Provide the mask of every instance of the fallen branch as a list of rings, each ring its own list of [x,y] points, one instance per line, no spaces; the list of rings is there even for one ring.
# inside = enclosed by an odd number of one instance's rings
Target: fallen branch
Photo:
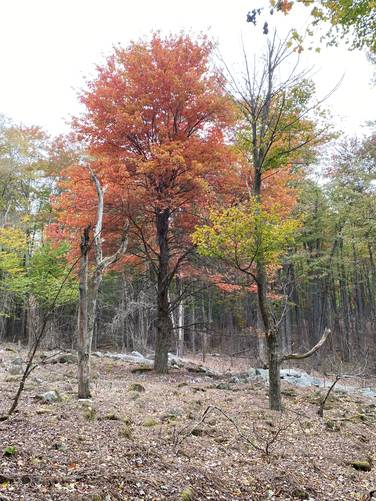
[[[308,351],[306,352],[301,354],[297,353],[294,353],[283,355],[280,359],[281,364],[283,361],[290,360],[300,360],[308,358],[318,351],[326,341],[331,331],[328,327],[324,331],[323,335],[317,344]]]
[[[212,411],[216,411],[223,415],[234,427],[241,438],[254,449],[269,458],[271,452],[270,449],[275,443],[283,432],[292,426],[299,418],[299,416],[284,426],[280,425],[276,430],[268,433],[269,437],[265,438],[260,436],[258,430],[253,426],[254,433],[258,435],[259,441],[265,442],[265,445],[261,445],[251,439],[243,433],[236,421],[218,406],[209,405],[205,410],[200,419],[191,428],[190,426],[188,432],[181,434],[189,428],[185,427],[177,433],[175,428],[174,433],[174,446],[176,447],[179,445],[188,437],[202,424]]]

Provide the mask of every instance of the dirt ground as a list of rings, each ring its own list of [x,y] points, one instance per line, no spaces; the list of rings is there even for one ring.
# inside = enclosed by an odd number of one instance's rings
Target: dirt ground
[[[346,501],[371,499],[370,492],[376,488],[376,435],[376,401],[337,393],[330,401],[323,420],[317,416],[318,403],[322,395],[314,389],[300,389],[283,382],[285,413],[268,411],[267,390],[261,380],[244,383],[231,383],[228,375],[216,378],[182,369],[172,369],[168,375],[162,377],[135,365],[122,361],[93,357],[93,401],[79,401],[76,397],[76,366],[70,363],[44,364],[35,369],[28,381],[17,412],[10,420],[0,422],[0,501],[21,500],[82,500],[101,501],[124,500],[277,500]],[[12,376],[7,369],[17,354],[0,346],[0,416],[8,409],[20,376]],[[53,403],[43,403],[34,396],[56,389],[61,400]],[[359,471],[351,464],[355,461],[366,461],[370,471]]]

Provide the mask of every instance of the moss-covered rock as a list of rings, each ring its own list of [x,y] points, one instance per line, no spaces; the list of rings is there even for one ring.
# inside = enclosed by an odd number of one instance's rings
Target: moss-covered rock
[[[155,418],[151,417],[147,417],[144,419],[143,426],[148,427],[152,427],[157,425],[158,423],[158,422]]]
[[[371,471],[372,467],[370,461],[364,460],[359,460],[361,461],[356,460],[351,462],[351,466],[355,469],[359,471],[367,471],[365,472]]]
[[[191,486],[187,486],[180,494],[180,499],[183,501],[192,501],[194,498],[194,494],[193,490]]]
[[[145,392],[145,390],[144,386],[139,383],[134,383],[130,385],[128,391],[131,392],[136,392],[141,393]]]
[[[325,421],[325,428],[329,431],[335,432],[339,432],[341,428],[341,427],[340,423],[329,419]]]

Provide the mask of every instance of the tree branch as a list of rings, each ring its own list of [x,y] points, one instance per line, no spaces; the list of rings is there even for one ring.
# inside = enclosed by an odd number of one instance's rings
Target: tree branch
[[[321,348],[321,347],[326,341],[331,331],[329,328],[326,328],[321,338],[317,344],[308,351],[304,353],[301,354],[297,353],[293,353],[285,355],[280,358],[280,362],[282,363],[283,361],[290,360],[300,360],[308,358]]]

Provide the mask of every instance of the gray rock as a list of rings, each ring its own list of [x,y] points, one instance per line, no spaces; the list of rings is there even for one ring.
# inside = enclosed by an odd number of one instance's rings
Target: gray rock
[[[161,420],[164,421],[173,421],[177,419],[179,417],[183,415],[183,413],[182,409],[178,408],[170,408],[161,416]]]
[[[17,366],[21,366],[23,365],[23,361],[22,358],[18,357],[13,360],[12,360],[11,364]]]
[[[22,365],[11,365],[8,370],[9,374],[14,376],[23,374],[23,369]]]
[[[255,368],[251,368],[247,370],[247,373],[248,377],[253,378],[257,377],[256,370]]]
[[[57,363],[75,364],[78,363],[78,359],[76,354],[70,353],[65,353],[67,354],[60,355],[57,359]]]
[[[241,383],[241,379],[240,378],[236,376],[232,376],[229,380],[230,383],[240,384]]]
[[[299,371],[294,369],[282,369],[281,372],[281,377],[290,377],[301,378],[303,374],[307,376],[309,375],[303,371]]]
[[[103,354],[101,352],[97,351],[98,352],[93,352],[92,355],[93,356],[100,358],[103,358]]]
[[[168,361],[171,366],[180,367],[178,368],[184,367],[184,363],[182,359],[174,354],[170,353],[168,353]]]
[[[361,394],[367,397],[375,398],[376,396],[376,391],[374,389],[370,388],[364,388],[360,390],[360,392]]]
[[[35,399],[43,402],[44,403],[49,403],[60,402],[62,399],[60,395],[57,391],[58,390],[51,390],[39,395],[35,395]]]
[[[257,376],[261,377],[264,381],[268,381],[269,379],[269,373],[267,369],[257,368],[255,370],[256,377]]]
[[[232,389],[229,383],[226,382],[222,382],[218,384],[214,387],[217,389],[226,390],[230,390]]]
[[[125,354],[116,354],[108,352],[103,355],[111,359],[124,361],[128,362],[141,364],[140,363],[147,365],[152,365],[153,361],[146,358],[142,356],[142,357]]]
[[[131,355],[135,357],[144,358],[144,357],[140,352],[136,351],[132,351],[131,354]]]
[[[91,407],[93,403],[92,399],[78,399],[78,401],[82,406],[83,407]]]

